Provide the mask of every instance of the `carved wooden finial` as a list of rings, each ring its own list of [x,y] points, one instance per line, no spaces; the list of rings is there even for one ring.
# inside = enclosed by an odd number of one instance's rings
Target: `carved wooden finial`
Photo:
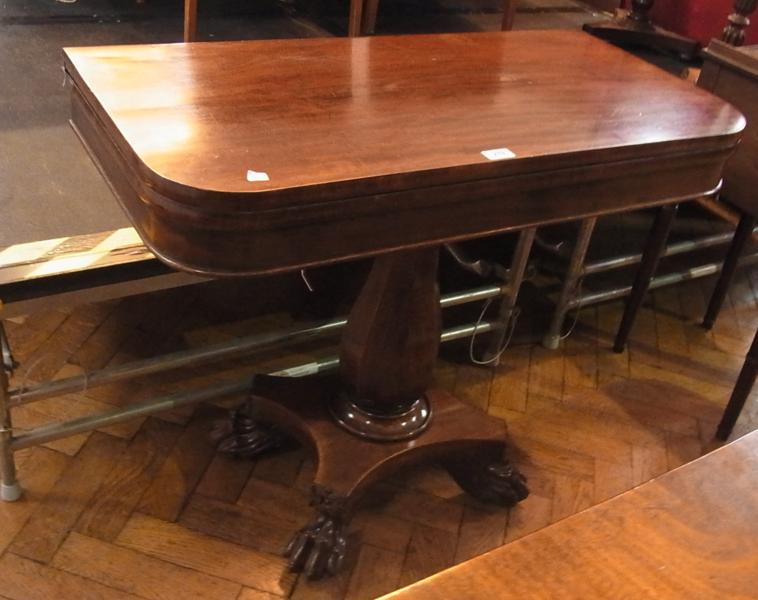
[[[750,23],[749,15],[753,13],[758,4],[758,0],[735,0],[734,12],[728,16],[728,23],[723,31],[721,39],[725,42],[734,46],[740,46],[744,43],[745,35],[745,30]]]
[[[649,13],[653,6],[655,0],[632,0],[631,5],[631,10],[628,15],[628,18],[640,23],[650,23]]]

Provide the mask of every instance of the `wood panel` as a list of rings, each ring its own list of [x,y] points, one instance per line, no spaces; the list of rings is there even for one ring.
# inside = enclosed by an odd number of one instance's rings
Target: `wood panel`
[[[71,533],[55,557],[52,564],[59,569],[77,574],[92,580],[134,593],[149,600],[174,600],[180,593],[183,598],[203,599],[235,600],[241,589],[240,584],[227,581],[214,576],[209,576],[181,566],[147,556],[141,553],[75,533]]]
[[[121,440],[105,434],[94,433],[82,450],[68,465],[48,495],[56,498],[56,502],[47,502],[39,505],[10,546],[12,552],[39,562],[49,562],[57,551],[58,547],[75,524],[79,516],[97,491],[103,480],[114,466],[114,462],[124,449],[125,443]]]

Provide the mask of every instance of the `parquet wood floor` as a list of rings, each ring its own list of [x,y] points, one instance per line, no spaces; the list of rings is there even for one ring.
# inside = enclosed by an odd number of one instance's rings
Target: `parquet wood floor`
[[[350,540],[356,550],[341,576],[314,584],[288,573],[279,553],[290,534],[310,517],[307,492],[314,467],[301,450],[292,449],[252,462],[217,455],[208,435],[214,421],[237,399],[176,411],[25,450],[17,456],[26,495],[19,503],[0,503],[0,597],[18,600],[66,598],[170,600],[174,599],[371,598],[524,535],[606,499],[713,449],[712,435],[758,321],[758,270],[740,273],[714,331],[706,332],[697,326],[713,281],[696,281],[656,292],[641,314],[627,352],[618,356],[609,350],[620,315],[621,302],[583,310],[573,333],[555,353],[529,345],[511,348],[495,370],[440,361],[437,383],[509,423],[513,456],[530,481],[532,496],[512,511],[481,505],[463,496],[445,473],[432,467],[412,470],[380,485],[376,496],[360,510],[352,525]],[[170,348],[216,341],[236,333],[274,326],[284,319],[276,315],[229,324],[214,323],[212,310],[194,287],[124,300],[38,314],[7,323],[12,344],[24,367],[15,376],[16,382],[66,376]],[[70,417],[250,371],[290,364],[330,349],[302,348],[284,355],[271,354],[220,366],[197,368],[85,391],[36,403],[15,411],[15,426],[22,429],[62,416]],[[758,403],[751,399],[734,433],[735,438],[758,426]]]

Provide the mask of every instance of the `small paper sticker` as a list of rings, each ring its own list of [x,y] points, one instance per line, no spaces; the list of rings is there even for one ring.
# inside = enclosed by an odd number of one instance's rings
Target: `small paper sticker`
[[[516,157],[516,154],[507,148],[497,148],[495,149],[485,150],[480,153],[485,157],[490,160],[499,160],[508,159]]]
[[[248,182],[254,182],[269,181],[269,175],[265,172],[259,172],[252,170],[248,170],[247,173],[246,178]]]

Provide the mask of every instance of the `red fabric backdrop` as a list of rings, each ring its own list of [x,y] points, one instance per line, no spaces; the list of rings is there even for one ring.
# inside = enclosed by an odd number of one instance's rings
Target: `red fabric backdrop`
[[[656,0],[651,15],[655,23],[660,26],[675,32],[698,40],[705,45],[714,37],[718,38],[727,22],[727,17],[733,10],[734,0]],[[758,10],[752,15],[751,24],[746,31],[746,44],[758,44]],[[628,0],[625,5],[630,5]]]

